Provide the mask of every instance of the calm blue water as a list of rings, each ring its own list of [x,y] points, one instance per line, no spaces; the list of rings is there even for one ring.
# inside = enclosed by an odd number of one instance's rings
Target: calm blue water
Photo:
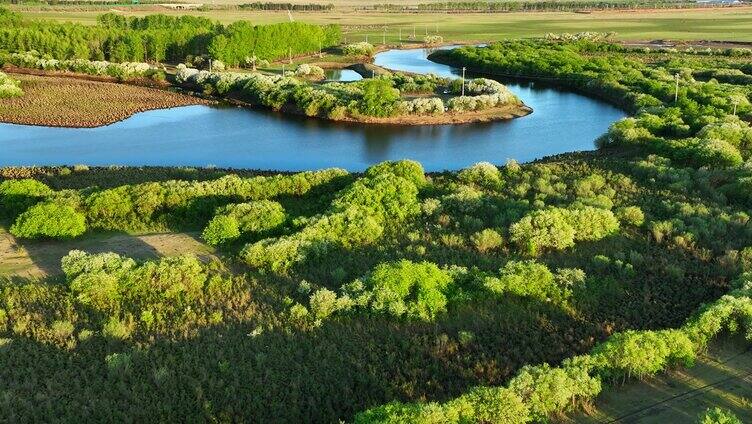
[[[348,82],[361,80],[362,76],[358,73],[350,69],[325,69],[326,79],[332,81]]]
[[[420,161],[427,170],[461,169],[479,161],[488,161],[500,164],[511,158],[524,162],[559,153],[594,149],[594,140],[608,128],[609,124],[625,116],[624,112],[602,102],[555,89],[531,84],[506,84],[535,112],[529,116],[504,122],[437,126],[390,126],[335,123],[311,118],[297,117],[261,110],[193,106],[145,112],[113,125],[90,129],[55,128],[0,124],[0,166],[63,165],[81,164],[106,166],[115,165],[208,166],[292,171],[336,167],[357,171],[384,160],[411,159]],[[453,69],[426,60],[424,49],[386,52],[377,55],[376,63],[389,68],[450,75]]]

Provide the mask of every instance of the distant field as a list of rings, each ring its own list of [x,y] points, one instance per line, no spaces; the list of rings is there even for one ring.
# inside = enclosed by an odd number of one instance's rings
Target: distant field
[[[383,41],[383,27],[387,27],[386,38],[387,43],[398,42],[400,29],[404,38],[412,34],[414,26],[418,38],[428,33],[437,33],[448,40],[496,40],[504,38],[538,36],[549,32],[616,31],[620,39],[660,39],[752,41],[752,6],[732,9],[653,11],[608,11],[580,14],[565,12],[466,14],[357,12],[353,10],[337,10],[330,12],[293,13],[294,20],[314,23],[337,23],[343,25],[348,41],[361,41],[368,35],[370,42],[379,43]],[[155,8],[151,10],[130,10],[121,12],[126,15],[140,16],[155,13],[176,14],[187,13],[214,18],[226,23],[238,20],[249,20],[256,23],[282,22],[289,20],[287,12],[245,11],[188,11],[180,12]],[[30,17],[80,22],[91,24],[102,11],[70,11],[28,10],[22,12]]]

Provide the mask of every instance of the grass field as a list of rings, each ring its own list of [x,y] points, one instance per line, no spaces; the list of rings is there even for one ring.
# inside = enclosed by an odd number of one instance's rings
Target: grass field
[[[721,339],[705,353],[699,356],[696,365],[691,368],[672,371],[644,381],[611,388],[600,395],[593,410],[588,414],[578,414],[561,421],[571,423],[641,423],[646,424],[695,422],[697,416],[708,408],[716,406],[731,410],[745,423],[752,422],[752,353],[747,342],[740,339]]]
[[[516,13],[482,14],[398,13],[360,12],[345,9],[326,12],[296,13],[292,16],[299,21],[314,23],[337,23],[342,25],[348,41],[362,41],[368,34],[370,42],[381,43],[386,25],[386,42],[391,43],[398,41],[400,29],[404,40],[411,35],[414,27],[418,40],[427,33],[441,35],[447,40],[496,40],[505,38],[539,36],[549,32],[614,31],[618,33],[618,38],[646,40],[660,39],[752,41],[752,7],[739,7],[735,8],[656,11],[607,11],[582,14],[566,12]],[[139,16],[155,13],[176,14],[187,13],[214,18],[226,23],[241,20],[249,20],[255,23],[285,22],[289,19],[286,12],[245,11],[193,11],[179,12],[156,8],[142,10],[124,9],[121,14]],[[102,11],[53,10],[27,9],[22,12],[28,17],[80,22],[91,24]]]

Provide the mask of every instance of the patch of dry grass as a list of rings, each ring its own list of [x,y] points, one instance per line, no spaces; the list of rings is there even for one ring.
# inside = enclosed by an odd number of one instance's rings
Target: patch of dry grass
[[[0,276],[31,278],[62,274],[60,260],[71,250],[82,250],[93,253],[106,252],[114,252],[138,259],[151,259],[163,256],[174,256],[187,253],[192,253],[206,260],[214,257],[214,250],[200,241],[197,233],[165,233],[140,235],[118,234],[98,234],[71,241],[39,241],[19,240],[8,233],[0,230]]]
[[[65,127],[94,127],[110,124],[127,118],[136,113],[150,110],[206,103],[201,99],[157,89],[131,85],[54,76],[44,76],[13,74],[14,78],[20,80],[24,95],[18,98],[0,99],[0,122],[20,124]]]

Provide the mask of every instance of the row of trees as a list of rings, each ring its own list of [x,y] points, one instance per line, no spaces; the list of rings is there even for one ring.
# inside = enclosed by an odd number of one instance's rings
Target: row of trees
[[[243,20],[226,26],[207,18],[188,16],[151,15],[143,17],[126,17],[112,12],[99,16],[94,26],[46,21],[26,21],[11,12],[3,10],[0,15],[0,43],[5,51],[16,52],[35,51],[56,59],[79,59],[140,62],[184,61],[187,56],[208,55],[232,65],[238,65],[247,57],[255,56],[268,60],[313,52],[340,43],[340,30],[338,25],[322,26],[293,22],[265,25],[253,25]]]
[[[301,196],[317,186],[334,183],[348,174],[343,170],[332,169],[284,176],[241,178],[232,174],[216,180],[191,182],[173,180],[159,183],[125,185],[110,189],[91,192],[67,191],[54,192],[45,185],[33,180],[8,180],[0,184],[0,197],[2,201],[2,215],[16,221],[9,231],[19,238],[71,238],[81,236],[88,228],[105,230],[136,231],[164,229],[175,226],[193,228],[200,226],[211,218],[216,208],[237,201],[260,200],[282,195]]]

